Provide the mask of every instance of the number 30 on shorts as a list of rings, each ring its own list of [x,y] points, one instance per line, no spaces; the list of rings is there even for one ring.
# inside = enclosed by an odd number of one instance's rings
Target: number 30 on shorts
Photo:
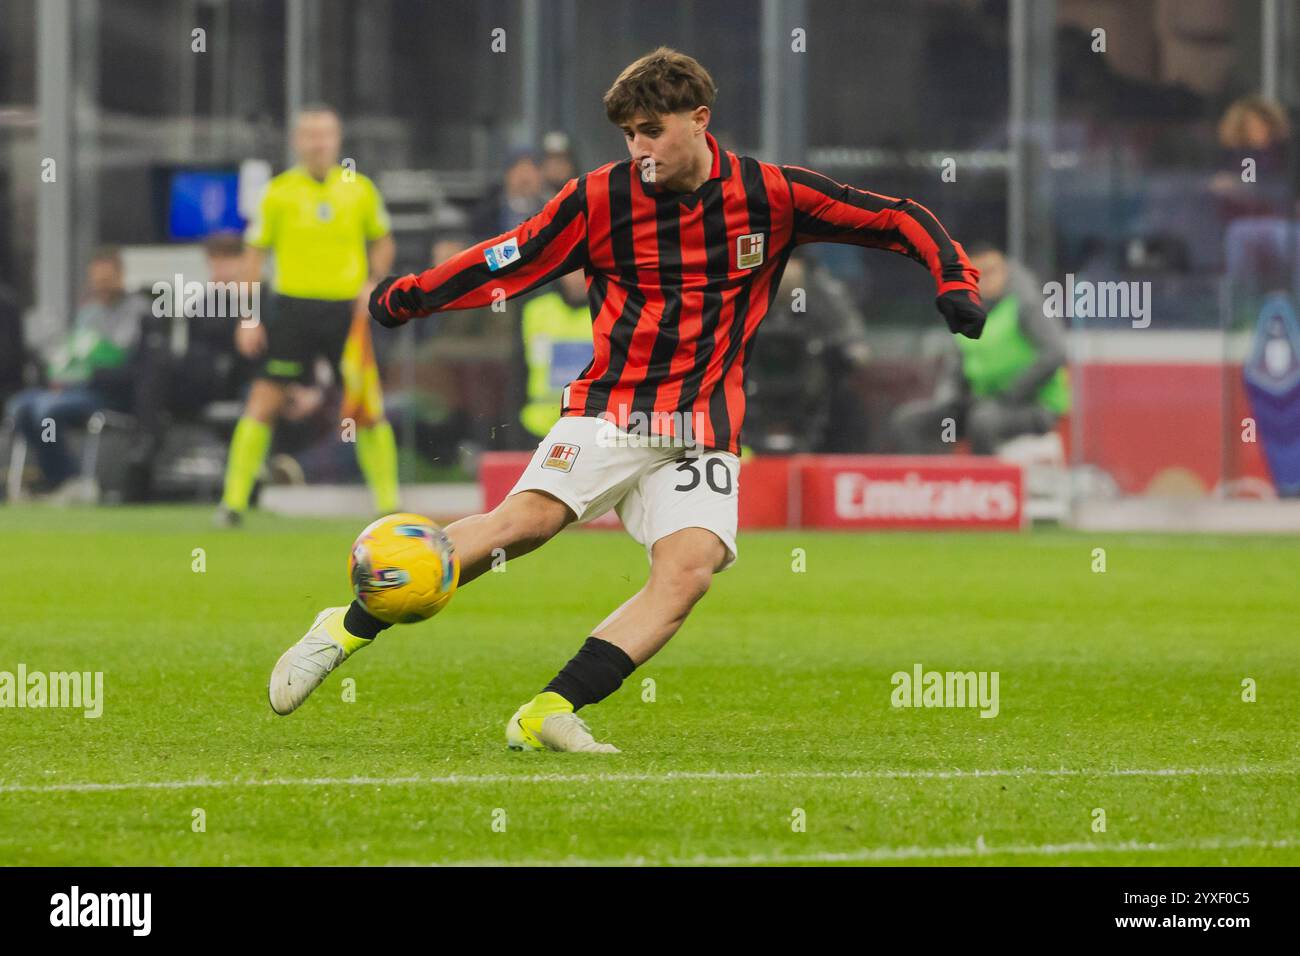
[[[731,472],[724,461],[716,456],[702,460],[689,458],[678,459],[676,470],[686,475],[682,482],[674,486],[674,490],[685,492],[693,491],[704,480],[712,490],[722,495],[729,496],[733,489]]]

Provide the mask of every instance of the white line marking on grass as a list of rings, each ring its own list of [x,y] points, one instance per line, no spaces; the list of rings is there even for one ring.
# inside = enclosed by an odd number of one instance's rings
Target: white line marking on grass
[[[1256,766],[1129,769],[1122,768],[1080,769],[901,770],[732,772],[728,771],[671,771],[660,773],[459,774],[436,776],[285,778],[255,779],[57,783],[49,784],[0,784],[1,793],[111,792],[115,791],[213,789],[304,786],[311,787],[388,786],[466,786],[523,783],[668,783],[680,781],[720,782],[756,782],[794,780],[948,780],[992,778],[1067,777],[1099,778],[1227,776],[1300,774],[1300,765],[1260,765]]]
[[[1056,844],[991,846],[981,842],[972,845],[883,847],[865,848],[843,852],[828,852],[784,855],[768,854],[655,858],[642,856],[604,859],[586,859],[570,857],[548,860],[511,861],[489,859],[428,864],[402,863],[388,864],[394,866],[518,866],[522,867],[671,865],[676,866],[737,866],[887,862],[936,859],[974,859],[1004,855],[1027,856],[1067,856],[1073,854],[1095,854],[1198,851],[1210,852],[1238,849],[1289,849],[1300,845],[1294,839],[1264,840],[1249,838],[1209,838],[1201,840],[1163,843],[1131,841],[1118,843],[1080,842]]]
[[[1057,844],[991,846],[982,842],[972,845],[929,847],[891,847],[869,848],[854,851],[801,854],[788,856],[758,855],[730,857],[698,857],[674,861],[679,865],[756,865],[762,863],[822,863],[888,861],[940,858],[974,858],[999,855],[1053,856],[1086,853],[1205,851],[1209,852],[1232,849],[1284,849],[1296,846],[1296,841],[1288,839],[1270,841],[1247,838],[1212,838],[1203,840],[1161,843],[1132,841],[1112,844],[1088,842],[1077,842]]]

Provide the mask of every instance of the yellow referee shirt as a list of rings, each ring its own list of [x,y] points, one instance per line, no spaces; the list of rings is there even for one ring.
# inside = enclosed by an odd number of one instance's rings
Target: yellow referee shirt
[[[302,167],[293,167],[270,180],[260,200],[256,219],[249,224],[245,236],[248,245],[273,251],[275,259],[274,291],[289,297],[325,300],[347,300],[358,296],[368,276],[367,242],[381,238],[390,232],[389,218],[380,193],[369,178],[351,170],[345,182],[345,169],[335,166],[321,183]]]

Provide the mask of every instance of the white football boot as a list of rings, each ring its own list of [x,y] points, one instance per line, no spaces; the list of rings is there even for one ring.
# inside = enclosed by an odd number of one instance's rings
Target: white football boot
[[[618,747],[595,740],[587,724],[574,713],[568,701],[558,694],[546,691],[518,709],[505,728],[508,749],[539,751],[543,749],[568,752],[607,753],[619,753]]]
[[[270,707],[279,715],[287,715],[297,709],[334,669],[355,652],[374,641],[350,635],[343,627],[347,607],[326,608],[318,614],[307,634],[285,652],[278,660],[271,675],[269,686]]]

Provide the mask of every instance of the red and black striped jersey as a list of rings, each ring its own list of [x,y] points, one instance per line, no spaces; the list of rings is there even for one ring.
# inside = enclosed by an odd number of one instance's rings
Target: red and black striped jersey
[[[570,271],[584,269],[593,324],[594,355],[590,363],[564,391],[563,415],[602,417],[626,428],[632,421],[650,422],[652,432],[679,435],[683,421],[699,446],[737,452],[745,405],[744,372],[753,351],[756,331],[772,304],[790,254],[797,245],[809,242],[849,243],[902,253],[929,268],[940,294],[961,289],[978,304],[977,274],[961,247],[928,209],[909,199],[898,199],[853,188],[801,167],[775,165],[720,149],[712,135],[705,133],[714,158],[709,178],[692,193],[675,193],[643,180],[632,159],[611,163],[569,181],[539,213],[512,230],[482,242],[427,271],[396,280],[380,301],[397,318],[484,306],[525,293]],[[400,310],[387,301],[397,288],[420,307]]]

